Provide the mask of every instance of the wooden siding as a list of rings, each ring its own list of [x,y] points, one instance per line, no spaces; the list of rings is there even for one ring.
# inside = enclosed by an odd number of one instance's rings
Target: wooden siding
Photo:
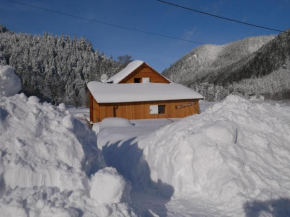
[[[93,104],[95,100],[94,99],[91,93],[89,91],[89,101],[90,115],[90,121],[94,122],[93,115]]]
[[[142,102],[123,103],[107,104],[98,104],[93,98],[93,109],[90,109],[92,119],[90,120],[93,122],[97,122],[101,121],[105,118],[110,117],[120,117],[132,120],[135,119],[146,119],[167,118],[182,118],[191,115],[195,114],[199,114],[199,100],[186,100],[164,101]],[[165,105],[165,114],[150,114],[150,105]],[[182,108],[176,108],[176,106],[181,105],[188,103],[191,103],[194,102],[194,105],[189,106]],[[114,112],[115,109],[115,114]]]
[[[130,74],[118,83],[134,83],[134,78],[150,78],[150,82],[153,83],[170,83],[170,82],[156,71],[149,66],[145,63],[143,63],[143,64]]]
[[[99,105],[93,97],[91,93],[89,93],[90,105],[90,121],[95,123],[100,121],[100,107]]]

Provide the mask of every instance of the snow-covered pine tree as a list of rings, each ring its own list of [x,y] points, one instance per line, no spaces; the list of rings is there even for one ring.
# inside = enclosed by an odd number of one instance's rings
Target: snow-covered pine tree
[[[83,105],[87,103],[87,92],[86,83],[93,80],[99,81],[102,74],[106,74],[110,77],[127,65],[132,59],[127,55],[119,57],[115,61],[112,57],[108,58],[103,52],[101,54],[93,49],[92,44],[83,37],[79,39],[75,36],[71,39],[70,36],[63,35],[59,36],[55,36],[45,32],[41,35],[32,35],[20,33],[15,33],[0,25],[0,64],[7,64],[14,67],[16,73],[21,79],[23,90],[27,95],[35,95],[45,100],[55,103],[63,102],[68,104]]]

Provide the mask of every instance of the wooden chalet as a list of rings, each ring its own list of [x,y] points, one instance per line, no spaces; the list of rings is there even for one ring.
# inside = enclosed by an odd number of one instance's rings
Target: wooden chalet
[[[142,61],[133,61],[124,69],[109,79],[108,79],[107,83],[93,82],[89,82],[88,84],[90,103],[90,121],[93,123],[99,122],[108,117],[120,117],[128,119],[144,119],[167,118],[182,118],[190,115],[199,113],[199,100],[203,98],[200,94],[182,85],[173,83]]]

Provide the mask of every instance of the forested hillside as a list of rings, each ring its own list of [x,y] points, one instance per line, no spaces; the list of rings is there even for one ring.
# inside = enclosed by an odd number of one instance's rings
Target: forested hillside
[[[123,68],[131,61],[131,57],[127,55],[118,57],[116,61],[111,57],[107,57],[105,54],[93,49],[92,44],[83,37],[79,38],[63,35],[59,36],[54,36],[45,32],[41,35],[34,35],[19,33],[15,33],[0,25],[0,64],[13,66],[17,75],[20,77],[24,93],[28,95],[35,95],[44,100],[54,103],[58,103],[63,102],[67,104],[72,104],[77,106],[82,105],[86,105],[88,100],[86,83],[93,80],[100,80],[101,74],[106,74],[110,76],[114,74]]]
[[[176,82],[182,83],[193,82],[201,76],[204,76],[211,73],[228,66],[244,58],[258,50],[262,46],[274,38],[274,36],[262,36],[258,37],[253,37],[223,45],[204,45],[194,49],[164,71],[163,74],[165,76]]]
[[[220,100],[232,93],[245,96],[246,98],[257,97],[264,97],[274,99],[290,99],[290,93],[290,30],[280,34],[276,37],[272,36],[268,36],[254,37],[220,46],[214,45],[205,45],[193,50],[163,72],[163,74],[176,82],[181,83],[198,91],[208,100]]]
[[[236,63],[222,69],[223,70],[218,70],[214,73],[205,76],[200,80],[205,80],[209,82],[216,83],[220,83],[227,84],[241,81],[242,79],[246,79],[256,77],[262,77],[283,68],[287,68],[290,58],[290,30],[280,34],[273,40],[269,42],[262,47],[256,52],[246,57],[242,60]]]

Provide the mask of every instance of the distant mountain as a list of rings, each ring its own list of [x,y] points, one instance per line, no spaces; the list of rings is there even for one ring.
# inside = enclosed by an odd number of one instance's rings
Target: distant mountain
[[[111,57],[107,57],[104,53],[100,53],[92,48],[92,44],[83,37],[79,38],[63,35],[59,36],[54,36],[45,32],[41,35],[34,35],[10,32],[5,26],[0,25],[0,64],[13,66],[17,75],[20,77],[24,93],[28,95],[35,95],[44,100],[54,103],[58,103],[63,102],[67,104],[77,105],[84,105],[88,103],[88,91],[85,83],[94,80],[100,80],[101,75],[104,74],[111,76],[123,68],[131,61],[131,57],[127,55],[118,57],[116,61]]]
[[[253,37],[227,44],[223,45],[204,45],[194,49],[164,71],[163,75],[176,82],[182,83],[193,82],[200,77],[203,77],[225,67],[237,62],[253,53],[259,49],[265,44],[272,40],[275,36],[263,36],[259,37]]]
[[[239,82],[244,79],[247,79],[255,77],[262,77],[270,74],[280,69],[286,68],[287,64],[289,64],[290,52],[290,30],[280,34],[272,40],[267,43],[259,49],[259,50],[237,62],[216,71],[215,72],[201,77],[200,81],[204,80],[215,83],[229,84],[235,82]]]
[[[234,93],[242,95],[249,98],[255,96],[263,95],[269,98],[276,99],[286,99],[290,98],[290,64],[289,60],[290,54],[290,30],[280,34],[276,37],[272,36],[268,36],[254,37],[220,46],[216,45],[207,45],[201,46],[193,50],[164,71],[163,75],[178,83],[181,83],[195,89],[205,96],[209,100],[218,100],[223,98],[230,93]]]

